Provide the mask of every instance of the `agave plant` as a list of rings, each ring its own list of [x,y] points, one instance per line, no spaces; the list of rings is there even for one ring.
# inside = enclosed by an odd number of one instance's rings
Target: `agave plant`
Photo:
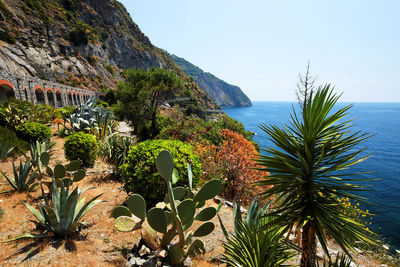
[[[233,206],[234,234],[228,234],[221,219],[218,215],[221,227],[227,241],[224,245],[225,251],[223,254],[223,261],[229,266],[260,267],[289,266],[285,263],[294,255],[282,240],[282,229],[277,229],[265,228],[272,219],[266,215],[269,208],[269,203],[260,209],[260,204],[256,197],[251,204],[248,210],[247,216],[243,220],[241,213],[240,201]],[[265,229],[259,232],[260,227]]]
[[[23,203],[36,218],[38,221],[35,223],[47,229],[40,234],[26,233],[11,239],[4,241],[4,243],[26,238],[39,238],[46,237],[47,231],[58,237],[64,237],[76,231],[81,224],[81,221],[84,215],[92,208],[99,203],[104,201],[98,199],[102,194],[97,195],[87,202],[85,197],[80,198],[83,192],[95,188],[93,187],[87,188],[81,191],[77,187],[70,193],[70,187],[73,182],[69,179],[64,179],[59,191],[55,181],[53,181],[53,190],[51,201],[47,198],[42,186],[42,193],[45,203],[43,204],[38,204],[38,210],[23,201]]]
[[[118,135],[119,134],[113,134],[103,139],[101,143],[101,148],[100,150],[103,157],[108,163],[114,165],[115,169],[117,169],[125,163],[129,150],[134,143],[132,138]]]
[[[116,123],[113,117],[112,112],[104,108],[96,107],[96,98],[90,98],[86,103],[82,104],[72,112],[69,116],[65,121],[69,123],[72,128],[71,131],[86,131],[88,132],[94,129],[102,134],[102,135],[108,132]]]
[[[14,162],[12,162],[13,168],[14,179],[10,178],[7,174],[2,171],[1,172],[8,182],[15,190],[19,191],[23,191],[29,189],[29,188],[33,183],[37,175],[37,170],[35,170],[31,173],[33,166],[31,162],[31,160],[27,160],[24,165],[20,159],[20,163],[19,168],[15,166]]]
[[[9,143],[0,141],[0,160],[6,160],[11,153],[14,149],[15,148],[11,145]]]

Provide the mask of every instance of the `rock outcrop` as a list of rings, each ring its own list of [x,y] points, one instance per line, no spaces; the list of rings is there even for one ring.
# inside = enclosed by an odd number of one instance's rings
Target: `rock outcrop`
[[[245,95],[241,89],[237,86],[232,85],[218,78],[212,74],[204,71],[186,60],[175,55],[170,54],[171,58],[175,61],[186,74],[193,78],[195,82],[199,85],[201,89],[207,93],[216,103],[222,107],[248,107],[252,106],[250,99]]]
[[[35,77],[81,88],[98,91],[104,88],[115,88],[117,84],[123,77],[123,70],[127,68],[143,68],[158,67],[171,69],[185,81],[186,87],[199,105],[204,107],[213,109],[217,106],[175,63],[172,59],[161,50],[153,45],[133,21],[123,5],[116,0],[0,0],[0,69],[21,76]]]

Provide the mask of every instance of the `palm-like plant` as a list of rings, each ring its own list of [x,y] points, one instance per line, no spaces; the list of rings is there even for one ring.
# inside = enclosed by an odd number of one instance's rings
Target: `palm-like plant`
[[[228,234],[219,216],[221,227],[227,241],[224,245],[225,251],[223,254],[223,261],[229,266],[258,267],[288,266],[284,264],[294,255],[283,242],[281,232],[282,229],[272,229],[269,227],[265,227],[272,219],[272,217],[265,217],[269,208],[269,204],[260,209],[260,204],[255,197],[249,209],[246,218],[242,219],[240,208],[240,202],[233,207],[233,212],[235,232],[232,234]],[[260,227],[264,227],[264,231],[258,231]]]
[[[290,231],[295,225],[303,230],[302,235],[302,251],[301,266],[314,266],[316,257],[316,235],[326,254],[329,255],[326,243],[326,233],[333,237],[339,246],[349,255],[348,248],[352,247],[350,241],[355,239],[367,242],[374,243],[373,233],[347,214],[336,197],[343,197],[362,202],[366,202],[365,198],[360,197],[355,193],[367,190],[366,186],[361,186],[358,182],[363,181],[356,175],[361,174],[345,171],[351,166],[367,159],[370,155],[361,155],[366,150],[357,148],[362,142],[370,136],[364,133],[351,131],[352,120],[340,121],[347,115],[351,105],[347,106],[336,111],[332,110],[340,96],[334,94],[330,86],[326,85],[311,93],[305,101],[301,116],[294,110],[289,124],[283,125],[282,129],[274,125],[267,125],[263,124],[259,127],[268,134],[270,140],[278,147],[263,149],[268,155],[260,155],[258,162],[263,170],[270,172],[271,176],[267,176],[257,185],[272,186],[261,195],[266,198],[277,195],[277,201],[281,205],[270,215],[275,216],[269,224],[276,227],[285,227],[285,232]]]

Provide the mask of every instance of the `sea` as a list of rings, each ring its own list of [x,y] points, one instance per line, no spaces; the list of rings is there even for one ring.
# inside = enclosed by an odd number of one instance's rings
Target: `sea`
[[[362,175],[362,178],[380,178],[381,180],[366,183],[373,186],[371,192],[363,192],[362,196],[366,197],[375,205],[361,204],[362,209],[368,209],[371,213],[375,214],[372,219],[371,229],[376,232],[385,243],[390,245],[391,249],[400,249],[400,103],[336,103],[335,110],[350,104],[354,106],[349,110],[348,118],[354,119],[354,123],[353,130],[366,132],[374,135],[362,143],[360,147],[366,147],[366,153],[373,153],[370,159],[352,166],[350,170],[354,172],[360,172],[371,171],[375,173]],[[289,102],[253,102],[253,106],[246,108],[225,108],[224,111],[230,116],[243,123],[246,129],[255,133],[253,140],[257,142],[262,149],[274,145],[268,139],[268,135],[259,128],[259,124],[270,124],[281,125],[288,122],[293,109],[298,109],[298,104]]]

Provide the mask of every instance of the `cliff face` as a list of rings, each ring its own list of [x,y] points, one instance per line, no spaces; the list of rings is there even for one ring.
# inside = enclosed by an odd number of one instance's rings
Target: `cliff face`
[[[231,85],[213,75],[213,74],[206,72],[194,65],[189,62],[183,58],[178,57],[174,55],[170,55],[172,59],[176,62],[185,73],[194,79],[195,82],[197,82],[201,89],[207,93],[216,103],[222,107],[249,107],[253,105],[250,100],[243,92],[238,86]]]
[[[122,79],[122,71],[126,68],[141,68],[158,67],[171,69],[186,81],[186,88],[201,106],[215,109],[217,105],[190,79],[185,75],[172,59],[161,50],[153,45],[133,21],[123,5],[114,0],[0,0],[0,69],[19,75],[34,76],[44,79],[92,90],[99,90],[103,88],[115,88],[117,83]]]

